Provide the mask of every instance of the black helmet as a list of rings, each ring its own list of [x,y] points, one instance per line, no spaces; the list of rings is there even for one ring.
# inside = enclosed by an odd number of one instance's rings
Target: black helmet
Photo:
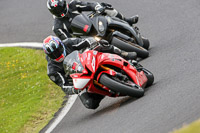
[[[68,3],[67,5],[66,0],[47,0],[47,6],[50,12],[57,17],[64,17],[68,12]]]
[[[43,42],[43,49],[46,54],[47,55],[53,60],[57,62],[62,62],[64,59],[66,55],[65,49],[64,45],[58,37],[53,36],[49,36],[45,38]]]

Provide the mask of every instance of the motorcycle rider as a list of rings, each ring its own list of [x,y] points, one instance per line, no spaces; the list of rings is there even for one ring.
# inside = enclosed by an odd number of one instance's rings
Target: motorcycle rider
[[[75,94],[79,94],[79,97],[86,108],[91,109],[96,109],[99,105],[100,101],[104,98],[104,96],[97,94],[89,93],[86,91],[79,92],[73,87],[72,80],[69,76],[65,74],[63,65],[63,61],[66,56],[75,50],[79,50],[88,47],[89,47],[97,41],[95,39],[91,37],[83,39],[77,38],[69,38],[62,41],[59,38],[55,36],[49,36],[44,39],[43,44],[43,49],[46,55],[46,59],[48,63],[47,66],[47,73],[50,79],[56,84],[61,87],[64,92],[69,95]],[[98,48],[98,51],[105,52],[114,53],[119,55],[123,57],[128,60],[129,59],[135,59],[135,53],[133,52],[124,52],[117,48],[111,45],[106,45],[108,46],[102,46]],[[103,40],[102,43],[104,43]]]
[[[68,3],[67,2],[66,0],[47,0],[47,6],[50,12],[53,14],[54,18],[54,25],[52,29],[56,35],[58,37],[62,40],[67,39],[65,38],[71,37],[71,34],[72,32],[70,28],[70,24],[73,18],[78,15],[83,11],[93,11],[99,13],[104,13],[109,16],[118,18],[126,21],[131,25],[137,23],[139,18],[138,15],[133,16],[129,18],[124,17],[124,16],[115,9],[110,4],[104,3],[99,4],[98,2],[88,2],[77,0],[73,0]],[[105,11],[104,9],[105,6]]]

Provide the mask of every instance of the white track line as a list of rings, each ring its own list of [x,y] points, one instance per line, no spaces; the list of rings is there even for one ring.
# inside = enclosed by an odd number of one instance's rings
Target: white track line
[[[22,42],[20,43],[8,43],[0,44],[0,47],[26,47],[29,48],[27,47],[36,48],[42,48],[42,43],[30,42]]]
[[[60,122],[68,112],[74,103],[76,99],[79,96],[75,95],[72,95],[71,97],[70,95],[65,106],[63,107],[61,111],[49,127],[45,132],[46,133],[51,133],[54,129]],[[20,47],[33,48],[37,48],[42,49],[42,43],[32,42],[24,42],[20,43],[8,43],[0,44],[0,47]]]
[[[65,106],[59,114],[59,115],[50,126],[45,132],[46,133],[51,133],[54,129],[60,122],[68,112],[74,103],[78,95],[71,95],[68,100],[66,105]]]

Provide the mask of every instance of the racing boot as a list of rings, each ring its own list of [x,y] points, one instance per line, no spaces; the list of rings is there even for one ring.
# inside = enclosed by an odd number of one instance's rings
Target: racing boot
[[[123,51],[118,48],[114,46],[114,52],[112,52],[119,55],[126,60],[136,60],[137,58],[137,53],[135,52],[127,52]]]
[[[84,106],[89,109],[94,109],[98,108],[101,101],[105,96],[97,94],[91,93],[89,93],[85,90],[83,90],[80,94],[79,92],[79,97]]]
[[[132,25],[137,23],[139,19],[139,17],[140,16],[137,15],[133,16],[129,18],[124,18],[125,21],[129,23],[129,25]]]
[[[137,53],[135,52],[128,52],[122,51],[121,53],[121,57],[122,57],[127,60],[136,60],[137,58]]]

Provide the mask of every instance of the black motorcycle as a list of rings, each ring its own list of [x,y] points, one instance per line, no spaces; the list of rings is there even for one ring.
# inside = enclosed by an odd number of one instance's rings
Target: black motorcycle
[[[145,58],[149,56],[148,47],[149,49],[149,40],[143,37],[142,37],[137,28],[130,26],[127,22],[120,19],[111,17],[93,12],[94,13],[88,14],[90,15],[82,14],[78,15],[74,18],[73,19],[71,23],[71,27],[73,34],[77,37],[81,37],[94,36],[99,37],[106,40],[111,44],[125,51],[130,52],[136,52],[139,58]]]

